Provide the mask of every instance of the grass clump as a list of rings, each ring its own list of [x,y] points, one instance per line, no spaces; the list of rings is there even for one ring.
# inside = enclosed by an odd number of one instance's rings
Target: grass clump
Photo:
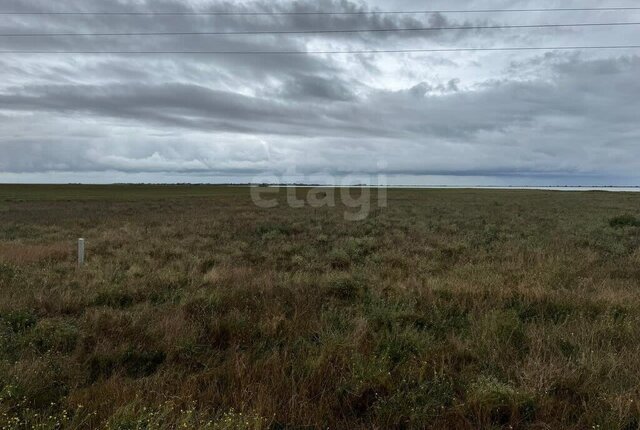
[[[127,377],[136,379],[146,377],[152,375],[165,360],[166,355],[163,351],[155,350],[146,350],[138,348],[130,347],[124,351],[114,354],[94,354],[90,359],[88,364],[89,370],[89,379],[92,381],[108,378],[116,372],[120,372]]]
[[[126,308],[132,306],[135,301],[134,295],[129,292],[119,289],[111,289],[109,290],[103,291],[97,294],[93,303],[96,306],[103,306],[117,308]]]
[[[366,285],[364,280],[359,277],[348,274],[332,274],[327,281],[326,289],[326,293],[328,296],[347,301],[351,301],[361,297],[366,293]]]
[[[435,375],[423,381],[413,381],[403,380],[396,390],[374,405],[376,418],[394,428],[417,428],[426,423],[434,422],[442,415],[443,411],[453,406],[456,396],[455,388],[451,380],[445,376]]]
[[[47,319],[40,320],[29,335],[29,344],[42,354],[49,352],[69,353],[74,350],[80,335],[78,328],[67,320],[59,319]]]
[[[479,426],[485,428],[493,426],[521,426],[535,420],[536,406],[535,399],[527,393],[518,390],[506,383],[501,382],[492,377],[483,377],[471,384],[466,394],[467,405],[469,416]]]
[[[33,327],[37,322],[37,317],[32,310],[12,310],[7,312],[0,314],[0,322],[7,325],[11,330],[17,333],[21,333]]]
[[[634,216],[629,214],[614,217],[609,220],[609,225],[614,228],[633,227],[640,227],[640,219]]]

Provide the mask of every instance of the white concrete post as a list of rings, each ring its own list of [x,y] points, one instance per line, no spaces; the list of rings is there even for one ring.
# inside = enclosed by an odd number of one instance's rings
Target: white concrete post
[[[79,267],[84,265],[85,257],[85,241],[83,238],[79,238],[78,241],[78,263]]]

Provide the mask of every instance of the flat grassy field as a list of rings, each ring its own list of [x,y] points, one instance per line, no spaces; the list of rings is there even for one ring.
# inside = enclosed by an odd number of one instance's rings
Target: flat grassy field
[[[638,429],[640,418],[640,193],[556,192],[504,190],[390,190],[386,209],[374,203],[370,216],[361,222],[345,221],[343,207],[289,208],[282,190],[278,208],[266,209],[253,205],[248,188],[200,186],[0,186],[0,429],[171,429],[348,429],[427,428]],[[87,266],[76,268],[75,241],[79,236],[87,239]]]

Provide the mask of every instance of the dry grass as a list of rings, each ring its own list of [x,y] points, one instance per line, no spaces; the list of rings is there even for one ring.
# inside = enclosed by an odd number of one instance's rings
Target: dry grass
[[[640,422],[640,330],[640,228],[633,221],[639,214],[640,195],[605,193],[562,193],[523,191],[391,191],[389,206],[361,222],[345,222],[342,208],[260,209],[252,205],[247,189],[215,187],[0,187],[0,428],[217,429],[308,428],[510,428],[637,429]],[[87,237],[88,266],[78,271],[72,253],[76,237]]]
[[[39,244],[5,243],[0,242],[0,263],[20,265],[26,265],[50,261],[63,261],[70,258],[72,246],[68,243]]]

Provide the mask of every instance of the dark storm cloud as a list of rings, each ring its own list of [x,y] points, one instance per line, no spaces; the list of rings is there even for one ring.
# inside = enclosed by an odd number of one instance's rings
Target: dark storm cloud
[[[632,175],[638,171],[640,60],[634,51],[585,53],[551,52],[403,55],[203,56],[199,55],[101,56],[0,56],[0,172],[22,173],[65,172],[151,172],[161,181],[164,173],[244,174],[295,169],[302,172],[378,172],[382,161],[388,174],[511,175]],[[443,32],[305,36],[82,38],[0,38],[0,49],[175,50],[236,50],[243,51],[376,49],[475,46],[503,46],[511,44],[560,45],[627,43],[634,29],[620,28],[601,31]],[[215,17],[7,17],[0,32],[32,32],[221,31],[285,29],[391,28],[496,23],[530,23],[548,19],[537,16],[349,15],[343,16]],[[277,12],[308,11],[367,11],[375,7],[398,9],[393,3],[337,1],[212,2],[198,7],[174,0],[139,2],[67,1],[6,0],[1,10],[130,11],[254,11]],[[555,19],[567,21],[595,20],[577,15]],[[458,8],[476,8],[472,1],[464,1]],[[535,1],[522,1],[522,7],[536,7]],[[425,8],[420,1],[403,9]]]

